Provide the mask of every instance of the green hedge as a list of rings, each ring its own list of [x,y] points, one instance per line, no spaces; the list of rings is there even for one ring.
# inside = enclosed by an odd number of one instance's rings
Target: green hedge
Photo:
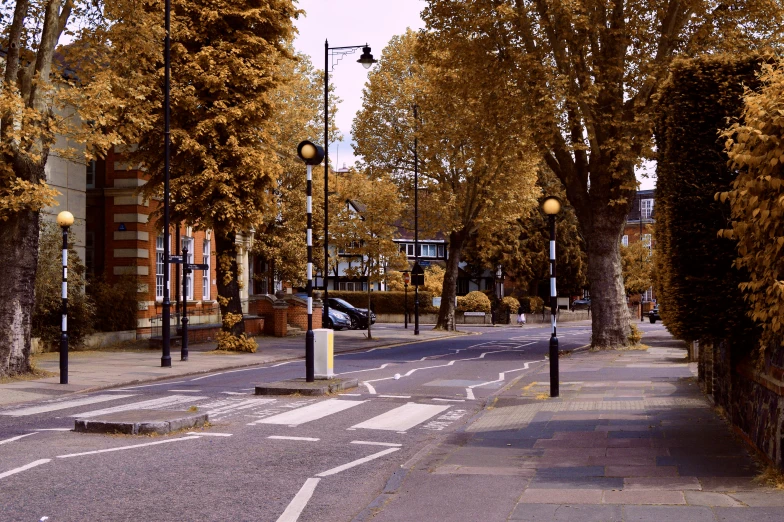
[[[374,291],[370,293],[371,299],[371,307],[376,314],[401,314],[405,313],[405,292],[397,291],[389,291],[385,292]],[[368,296],[367,292],[347,291],[337,291],[329,290],[329,298],[340,298],[359,308],[367,308]],[[433,295],[429,292],[419,291],[420,313],[438,313],[438,308],[432,306],[432,301]],[[408,290],[408,309],[411,314],[414,310],[414,290]]]
[[[717,236],[718,231],[727,227],[730,216],[730,206],[714,199],[715,193],[730,190],[735,174],[727,165],[728,160],[719,131],[727,126],[727,119],[740,116],[744,87],[755,88],[759,83],[756,76],[760,68],[759,59],[732,59],[722,56],[674,62],[669,80],[664,86],[659,104],[655,131],[657,150],[657,180],[654,235],[655,289],[663,322],[673,335],[684,340],[716,340],[749,335],[750,323],[738,284],[747,278],[732,266],[737,255],[735,242]]]

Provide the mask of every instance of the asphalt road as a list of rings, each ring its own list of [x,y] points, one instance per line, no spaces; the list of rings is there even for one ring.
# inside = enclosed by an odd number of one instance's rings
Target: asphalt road
[[[409,464],[449,434],[461,429],[477,415],[491,396],[516,378],[545,364],[550,326],[538,326],[475,329],[474,335],[339,355],[335,358],[335,373],[360,378],[360,387],[338,396],[318,399],[299,397],[282,398],[254,396],[255,384],[304,376],[304,362],[298,361],[229,371],[42,401],[0,409],[0,521],[166,520],[348,521],[367,517],[386,485],[401,480]],[[74,419],[122,409],[158,409],[185,410],[192,406],[209,413],[210,428],[161,437],[110,436],[72,433]],[[589,324],[559,326],[560,349],[569,350],[589,342]],[[432,514],[422,513],[422,519],[432,519]]]

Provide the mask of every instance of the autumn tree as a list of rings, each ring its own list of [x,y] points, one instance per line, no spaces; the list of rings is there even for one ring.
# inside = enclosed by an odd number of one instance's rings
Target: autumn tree
[[[642,241],[637,241],[621,247],[622,270],[624,287],[627,295],[637,294],[641,294],[647,291],[652,285],[653,280],[652,276],[653,264],[651,251],[649,246]]]
[[[46,185],[46,167],[50,156],[57,155],[76,161],[86,161],[101,154],[110,146],[119,142],[121,132],[143,125],[144,118],[131,118],[128,127],[105,132],[104,125],[112,119],[108,107],[121,111],[128,93],[136,94],[135,86],[129,86],[122,94],[107,87],[117,78],[122,66],[107,68],[101,59],[109,41],[106,37],[113,26],[123,17],[133,20],[137,29],[122,36],[115,32],[115,56],[130,62],[129,55],[142,62],[158,44],[155,31],[144,8],[150,5],[149,1],[114,0],[103,2],[68,0],[46,0],[38,2],[20,0],[3,5],[10,7],[0,19],[3,46],[6,51],[0,96],[0,242],[4,269],[0,275],[0,285],[4,290],[4,298],[0,302],[0,376],[29,371],[31,319],[34,301],[34,284],[38,262],[39,226],[42,208],[53,204],[56,192]],[[65,34],[73,41],[67,48],[57,46]]]
[[[293,20],[299,13],[291,0],[190,1],[174,0],[173,5],[172,30],[172,68],[171,99],[171,216],[173,222],[184,221],[199,229],[213,229],[216,250],[218,299],[224,321],[219,346],[229,348],[243,348],[243,328],[239,277],[237,237],[275,212],[271,192],[280,170],[269,121],[276,108],[274,93],[282,84],[281,64],[292,59],[289,45],[294,33]],[[146,167],[149,177],[144,189],[146,196],[160,198],[163,184],[163,114],[158,112],[154,123],[138,140],[129,157]],[[149,94],[157,107],[160,102],[160,91]]]
[[[512,86],[491,91],[478,88],[488,80],[470,71],[457,71],[446,64],[424,65],[417,56],[418,36],[409,30],[405,35],[394,37],[386,48],[363,93],[364,104],[354,123],[355,152],[370,166],[392,171],[402,190],[410,190],[414,171],[415,139],[417,144],[420,190],[428,196],[423,199],[433,217],[431,226],[448,237],[448,252],[440,310],[436,329],[453,329],[457,275],[463,251],[469,240],[483,228],[524,215],[536,202],[534,151],[527,136],[509,115],[519,110],[517,89]]]
[[[352,172],[345,176],[343,189],[340,193],[344,201],[330,231],[332,245],[348,259],[349,266],[345,271],[346,276],[366,279],[367,283],[368,311],[371,307],[371,284],[383,281],[387,270],[407,267],[406,258],[394,241],[398,234],[397,224],[404,206],[398,197],[397,188],[388,174],[377,170],[372,173]],[[367,321],[367,337],[372,338],[371,321]]]
[[[424,45],[432,62],[454,69],[467,85],[480,78],[488,92],[514,90],[518,95],[508,108],[525,107],[522,116],[514,111],[501,114],[486,113],[484,118],[507,125],[513,120],[532,131],[540,156],[561,180],[578,217],[588,254],[588,275],[592,294],[593,347],[606,348],[630,344],[630,318],[625,302],[619,247],[624,223],[636,190],[635,167],[644,158],[650,157],[654,94],[667,75],[670,62],[677,56],[691,56],[704,52],[747,50],[781,40],[782,5],[777,0],[743,0],[728,3],[715,0],[678,1],[674,0],[581,1],[483,0],[468,2],[430,0],[422,15],[427,27]],[[439,84],[450,85],[453,78],[446,76]]]

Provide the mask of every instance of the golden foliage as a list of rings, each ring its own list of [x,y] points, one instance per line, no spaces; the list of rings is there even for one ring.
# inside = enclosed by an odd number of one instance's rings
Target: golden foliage
[[[652,277],[653,265],[651,249],[641,241],[631,242],[628,246],[621,246],[621,254],[622,270],[624,281],[624,288],[628,294],[641,294],[648,290],[652,284]]]
[[[784,258],[782,251],[784,244],[784,145],[784,61],[771,65],[764,65],[761,79],[764,85],[759,92],[747,92],[744,99],[743,122],[737,122],[724,132],[730,165],[739,172],[731,190],[716,194],[716,200],[729,201],[732,211],[731,228],[723,230],[719,234],[737,241],[738,257],[734,265],[748,274],[748,280],[739,285],[750,307],[749,316],[762,327],[761,352],[773,342],[784,345]]]
[[[473,291],[464,296],[458,296],[458,311],[469,312],[481,312],[490,313],[491,309],[491,302],[487,295],[479,291]]]
[[[234,336],[229,331],[221,330],[216,334],[217,346],[217,350],[234,351],[254,353],[256,352],[258,346],[255,339],[249,337],[244,333],[239,336]]]

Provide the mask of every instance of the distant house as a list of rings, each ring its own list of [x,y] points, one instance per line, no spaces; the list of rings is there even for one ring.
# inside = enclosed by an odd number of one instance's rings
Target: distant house
[[[655,247],[652,234],[652,227],[655,222],[655,189],[637,191],[630,211],[627,216],[623,234],[621,241],[622,245],[627,246],[632,243],[642,241],[651,250]],[[653,288],[649,288],[643,295],[643,302],[652,302],[655,298]]]

